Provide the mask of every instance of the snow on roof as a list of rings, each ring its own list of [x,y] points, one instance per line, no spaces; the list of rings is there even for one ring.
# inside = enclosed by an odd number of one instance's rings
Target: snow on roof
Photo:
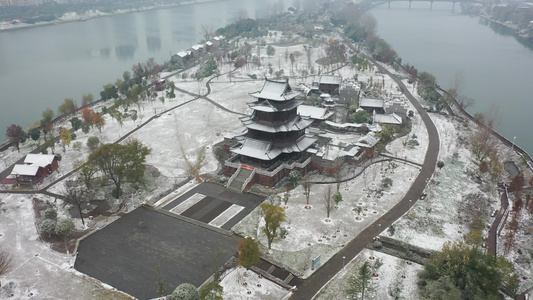
[[[326,124],[333,127],[340,128],[359,128],[366,124],[348,123],[342,123],[342,124],[330,121],[325,121]]]
[[[373,132],[369,132],[368,134],[358,139],[355,145],[360,147],[371,148],[375,146],[380,140],[380,138],[375,137],[374,133]]]
[[[390,98],[393,99],[407,100],[406,96],[404,94],[400,93],[394,93],[390,95]]]
[[[288,80],[282,82],[270,80],[266,79],[263,87],[260,91],[253,93],[249,93],[253,97],[260,98],[277,101],[282,101],[289,100],[294,98],[301,93],[297,91],[292,91],[288,83]]]
[[[213,39],[213,40],[218,41],[224,40],[225,38],[225,37],[221,35],[219,36],[215,36]]]
[[[394,113],[390,114],[374,114],[373,119],[374,117],[374,123],[379,123],[390,124],[401,125],[402,123],[402,118],[398,115]]]
[[[28,154],[25,159],[24,162],[25,164],[34,165],[42,167],[45,167],[53,163],[55,157],[54,155],[34,154]]]
[[[263,160],[272,160],[278,156],[282,153],[281,149],[271,149],[272,144],[270,142],[258,140],[250,138],[247,138],[243,143],[236,147],[231,149],[232,152],[238,154]]]
[[[234,153],[263,160],[273,160],[282,153],[286,153],[303,152],[318,140],[314,136],[308,135],[304,135],[297,140],[296,143],[288,143],[282,146],[274,147],[272,143],[267,141],[255,140],[257,139],[248,138],[242,143],[231,149]]]
[[[302,103],[305,101],[303,100],[295,100],[282,102],[278,101],[263,100],[259,100],[254,102],[248,103],[249,107],[255,110],[267,112],[271,112],[286,111],[291,110],[297,107]]]
[[[323,93],[318,97],[323,98],[330,98],[331,97],[329,93]]]
[[[381,132],[382,130],[381,126],[379,124],[375,123],[376,124],[371,124],[367,125],[369,130],[373,132]]]
[[[311,135],[307,134],[298,139],[296,143],[292,143],[288,145],[286,145],[281,149],[283,153],[303,152],[304,151],[316,142],[317,138]]]
[[[342,77],[338,76],[330,75],[322,75],[320,78],[320,84],[335,84],[340,85],[342,81]]]
[[[35,176],[37,173],[40,167],[37,165],[22,165],[16,164],[18,165],[15,165],[10,175],[27,176]]]
[[[359,101],[359,106],[362,107],[369,107],[382,108],[384,105],[384,100],[378,99],[365,98],[361,98]]]
[[[205,44],[209,46],[212,46],[214,44],[210,41],[207,41]]]
[[[313,119],[320,120],[325,120],[332,116],[335,113],[325,108],[317,107],[305,105],[300,105],[298,108],[298,114],[302,116],[307,116]]]
[[[302,118],[299,116],[295,116],[285,122],[266,123],[262,122],[257,122],[249,117],[245,117],[241,118],[243,125],[248,128],[264,132],[274,133],[279,132],[283,132],[298,131],[304,129],[308,127],[312,124],[313,120],[308,118]]]
[[[197,51],[204,48],[204,46],[200,44],[196,44],[198,45],[194,45],[191,47],[192,49]]]
[[[343,149],[344,154],[347,156],[353,157],[359,152],[360,148],[359,146],[353,145],[349,145]]]
[[[188,51],[181,51],[177,53],[176,54],[176,55],[182,57],[182,58],[187,56],[190,52]]]

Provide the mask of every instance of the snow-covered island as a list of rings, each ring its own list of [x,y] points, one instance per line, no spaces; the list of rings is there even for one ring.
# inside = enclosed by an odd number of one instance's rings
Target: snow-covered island
[[[123,227],[114,237],[118,250],[121,244],[142,245],[150,234],[166,237],[170,242],[180,223],[187,229],[182,240],[199,246],[184,258],[174,244],[159,242],[145,264],[129,261],[122,263],[141,268],[113,277],[140,278],[153,297],[169,295],[180,282],[168,282],[165,271],[174,267],[161,264],[158,255],[176,256],[176,261],[192,261],[188,269],[172,270],[182,276],[196,276],[196,269],[206,269],[209,276],[198,275],[203,286],[213,280],[223,286],[223,299],[286,299],[300,292],[298,288],[329,264],[335,266],[332,278],[314,297],[318,299],[343,299],[352,279],[367,261],[373,269],[371,285],[377,299],[415,299],[419,295],[417,274],[423,267],[415,254],[441,250],[446,243],[462,241],[467,237],[478,238],[482,248],[489,246],[490,227],[497,218],[496,254],[505,256],[512,262],[520,278],[520,293],[531,287],[531,208],[530,195],[532,172],[515,149],[504,146],[489,134],[484,136],[494,151],[486,160],[473,147],[485,130],[452,108],[453,114],[420,112],[416,106],[431,107],[417,92],[416,84],[404,71],[368,59],[360,52],[358,62],[347,60],[324,63],[334,46],[344,45],[345,54],[352,47],[334,31],[316,37],[313,46],[301,36],[288,38],[281,32],[271,31],[264,37],[227,41],[245,56],[212,55],[216,73],[203,78],[190,78],[208,64],[205,60],[184,70],[157,73],[154,77],[166,79],[166,84],[156,97],[142,96],[129,106],[112,107],[116,103],[102,102],[90,107],[95,112],[105,112],[103,129],[75,130],[76,137],[63,148],[57,143],[54,151],[61,156],[58,169],[34,182],[19,185],[6,182],[0,188],[0,249],[11,258],[10,269],[1,276],[0,298],[25,299],[115,299],[148,298],[117,286],[79,270],[81,265],[97,265],[100,260],[128,255],[105,249],[105,254],[84,262],[86,242]],[[225,176],[230,154],[248,153],[252,158],[274,153],[272,143],[260,154],[235,150],[264,146],[267,142],[241,140],[247,129],[269,130],[269,122],[254,123],[246,118],[262,112],[292,110],[304,102],[294,126],[305,124],[297,141],[312,135],[316,142],[306,149],[306,162],[316,162],[299,174],[288,170],[273,186],[243,181],[237,189],[226,189],[237,176]],[[94,151],[88,146],[96,137],[100,145],[137,141],[151,150],[145,157],[145,170],[141,182],[123,182],[119,198],[113,197],[114,184],[97,170],[88,192],[90,197],[79,210],[87,217],[81,220],[77,206],[62,200],[69,192],[67,182],[82,186],[87,174],[80,168]],[[237,254],[238,248],[215,250],[201,239],[205,233],[232,243],[251,237],[258,242],[262,260],[250,270],[236,264],[237,259],[224,257],[224,250]],[[438,162],[432,175],[424,180],[423,194],[411,199],[405,198],[425,165],[431,137],[422,113],[438,131]],[[291,87],[283,92],[297,92],[299,98],[285,107],[262,103],[266,79]],[[282,208],[285,218],[269,249],[262,203]],[[25,157],[43,141],[38,139],[0,153],[0,164],[7,168]],[[74,220],[75,229],[65,238],[44,230],[45,219]],[[364,240],[364,235],[375,237],[374,242],[351,260],[337,254],[355,241]],[[267,174],[249,158],[247,165],[242,160],[238,167],[254,174]],[[388,212],[402,209],[408,211],[388,226],[384,217]],[[272,169],[298,168],[301,159],[292,157]],[[33,161],[12,177],[16,180],[26,173],[44,167]],[[500,199],[507,191],[505,184],[516,190],[508,193],[510,206],[502,208]],[[409,251],[389,251],[394,243],[409,245]],[[66,120],[53,126],[72,129],[73,124]],[[472,218],[478,218],[484,226],[475,230]],[[164,218],[169,227],[151,227]],[[525,179],[518,188],[515,178],[520,173]],[[103,242],[88,252],[101,253]],[[415,103],[408,101],[407,93],[414,95]],[[160,214],[140,217],[144,211]],[[281,147],[279,153],[295,153]],[[363,115],[367,122],[354,122]],[[311,106],[320,108],[317,116]],[[204,265],[212,257],[213,265]],[[74,115],[83,120],[82,112]],[[394,78],[379,69],[386,69]]]

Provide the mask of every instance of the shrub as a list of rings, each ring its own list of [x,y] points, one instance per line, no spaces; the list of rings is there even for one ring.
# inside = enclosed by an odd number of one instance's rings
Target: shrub
[[[46,219],[55,220],[57,219],[57,211],[55,209],[50,207],[51,208],[46,209],[44,215]]]
[[[382,184],[383,188],[387,188],[393,185],[393,181],[392,179],[387,177],[387,178],[382,179]]]
[[[200,300],[200,296],[195,286],[189,283],[183,283],[178,286],[174,291],[171,296],[171,300]]]
[[[90,136],[87,141],[87,145],[91,151],[93,151],[97,149],[100,143],[99,138],[95,136]]]
[[[49,219],[45,219],[41,224],[40,229],[41,233],[44,234],[48,234],[48,238],[49,236],[50,238],[51,234],[55,233],[56,226],[56,222],[53,220]]]

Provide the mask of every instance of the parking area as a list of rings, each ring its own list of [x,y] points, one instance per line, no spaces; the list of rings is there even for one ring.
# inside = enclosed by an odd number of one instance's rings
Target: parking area
[[[237,256],[237,246],[241,239],[237,236],[227,234],[223,231],[209,226],[199,226],[194,222],[168,212],[162,211],[148,207],[141,206],[81,241],[79,247],[75,265],[75,269],[140,299],[148,299],[158,297],[156,290],[156,282],[159,278],[167,284],[167,293],[171,293],[179,284],[187,282],[199,286],[212,275],[217,265],[221,265],[233,255]],[[195,212],[191,216],[198,216]],[[156,272],[159,267],[160,273]]]
[[[238,193],[224,188],[224,187],[210,183],[202,183],[184,194],[165,205],[162,209],[215,227],[223,229],[228,231],[261,203],[265,199],[256,195]]]

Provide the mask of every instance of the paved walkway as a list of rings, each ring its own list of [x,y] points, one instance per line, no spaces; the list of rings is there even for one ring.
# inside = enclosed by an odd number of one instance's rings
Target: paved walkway
[[[213,75],[206,83],[207,92],[203,95],[194,94],[184,90],[176,88],[178,90],[194,97],[194,98],[172,107],[157,114],[151,117],[124,135],[114,142],[115,144],[123,141],[161,115],[183,106],[201,98],[204,99],[228,112],[236,114],[240,114],[240,113],[232,111],[215,102],[207,97],[211,92],[210,82],[214,77]],[[66,198],[62,195],[58,195],[47,191],[49,188],[62,181],[81,169],[84,165],[78,166],[80,167],[75,168],[41,189],[35,190],[33,189],[20,191],[14,190],[0,190],[0,194],[5,193],[28,194],[33,194],[37,193],[44,194],[63,199]],[[0,173],[0,180],[8,176],[11,172],[15,164],[20,164],[24,162],[24,157],[19,160]],[[183,71],[183,70],[165,76],[164,79],[169,78]],[[38,153],[38,149],[34,149],[31,153]],[[60,137],[55,137],[57,141]],[[233,70],[227,73],[235,72]],[[225,73],[219,76],[226,74]]]
[[[297,299],[308,300],[313,298],[326,283],[342,269],[344,257],[346,261],[350,261],[362,251],[367,244],[371,243],[373,238],[380,233],[380,229],[384,230],[405,214],[418,199],[425,189],[427,179],[433,175],[438,157],[440,141],[437,130],[434,124],[427,113],[405,86],[400,79],[379,65],[371,58],[367,58],[377,66],[384,73],[390,76],[400,87],[404,91],[406,96],[418,113],[425,124],[428,131],[429,141],[424,163],[419,174],[401,201],[370,226],[365,229],[341,250],[305,281],[291,297],[290,299]],[[351,43],[347,43],[352,47]]]

